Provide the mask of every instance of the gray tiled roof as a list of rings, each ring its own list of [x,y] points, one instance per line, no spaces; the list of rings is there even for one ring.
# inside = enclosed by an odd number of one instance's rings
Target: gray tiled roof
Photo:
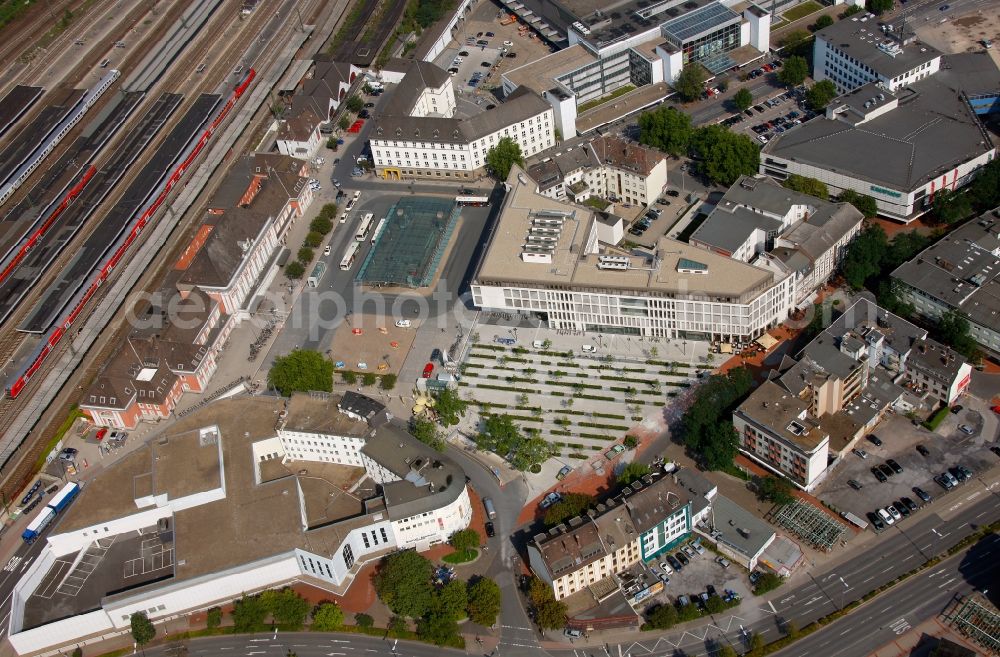
[[[946,56],[941,71],[898,92],[899,106],[873,119],[855,126],[840,120],[817,117],[775,137],[764,147],[761,160],[765,168],[769,156],[776,156],[894,189],[905,191],[916,189],[937,176],[994,148],[975,115],[961,95],[974,78],[982,88],[1000,89],[1000,73],[990,60],[974,54]]]

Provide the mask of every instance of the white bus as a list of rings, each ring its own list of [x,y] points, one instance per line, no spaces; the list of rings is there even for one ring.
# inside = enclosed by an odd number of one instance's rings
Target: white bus
[[[378,236],[382,230],[387,220],[387,217],[383,217],[379,222],[376,227],[372,233],[371,242],[374,244]]]
[[[355,238],[356,242],[363,242],[371,228],[374,217],[373,213],[366,213],[363,217],[356,233]]]
[[[341,270],[350,270],[353,264],[356,255],[360,247],[360,242],[350,242],[346,250],[340,265]]]
[[[466,206],[481,207],[489,205],[489,198],[485,196],[457,196],[455,200],[456,204],[460,206]]]

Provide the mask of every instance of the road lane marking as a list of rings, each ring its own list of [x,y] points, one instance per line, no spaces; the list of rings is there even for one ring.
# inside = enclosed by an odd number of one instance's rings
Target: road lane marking
[[[871,576],[864,580],[863,579],[863,583],[866,583],[874,579],[874,576]]]
[[[952,577],[937,587],[939,589],[949,585],[951,582],[955,581],[956,577]]]

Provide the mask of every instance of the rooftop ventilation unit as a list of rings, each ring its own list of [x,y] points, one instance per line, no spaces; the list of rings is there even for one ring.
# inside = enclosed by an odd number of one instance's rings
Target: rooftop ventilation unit
[[[604,270],[627,270],[629,267],[629,260],[627,256],[611,255],[598,256],[598,268]]]
[[[532,217],[543,217],[566,218],[573,217],[574,211],[546,209],[547,210],[534,210],[530,213]]]
[[[542,244],[524,244],[523,247],[523,252],[528,253],[552,253],[554,250],[554,245]]]

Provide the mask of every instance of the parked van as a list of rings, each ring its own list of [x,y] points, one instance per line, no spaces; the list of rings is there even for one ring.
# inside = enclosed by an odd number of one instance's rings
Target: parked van
[[[544,341],[539,340],[535,340],[532,344],[533,348],[538,349],[543,349],[544,347]]]
[[[496,513],[495,508],[492,502],[491,498],[484,498],[483,502],[487,515],[490,520],[494,520],[496,517]]]
[[[107,68],[110,62],[110,60],[109,59],[105,59],[100,62],[100,68]]]
[[[590,344],[584,344],[582,347],[582,351],[586,353],[592,353],[596,352],[596,347]]]

